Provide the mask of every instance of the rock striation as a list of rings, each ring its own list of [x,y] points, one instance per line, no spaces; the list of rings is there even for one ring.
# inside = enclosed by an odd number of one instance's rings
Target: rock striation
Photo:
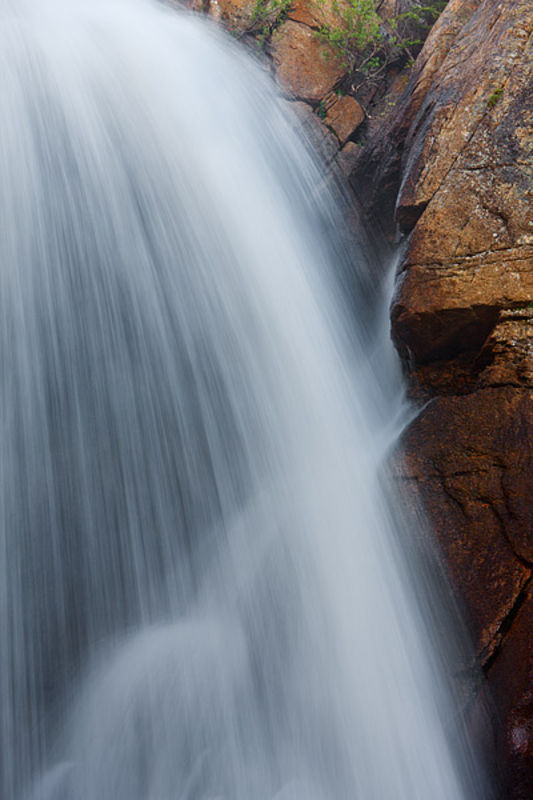
[[[367,196],[370,213],[378,216],[391,235],[397,224],[405,238],[392,309],[392,332],[408,373],[412,395],[427,404],[404,436],[404,460],[397,470],[408,495],[422,498],[438,536],[451,576],[467,610],[478,657],[483,664],[501,721],[496,746],[505,799],[533,798],[533,587],[531,573],[533,562],[533,2],[527,0],[451,0],[429,35],[399,101],[359,155],[350,179],[354,188]]]

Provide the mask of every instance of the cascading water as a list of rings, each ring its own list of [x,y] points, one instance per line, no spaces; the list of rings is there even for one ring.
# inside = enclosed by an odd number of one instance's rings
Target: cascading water
[[[266,77],[221,34],[187,15],[144,0],[3,0],[0,21],[0,263],[1,453],[0,609],[1,797],[10,800],[455,800],[470,797],[467,744],[459,736],[429,637],[396,549],[398,537],[379,467],[393,439],[402,399],[398,384],[375,365],[366,331],[348,328],[331,289],[334,205],[321,188],[323,176],[296,140]]]

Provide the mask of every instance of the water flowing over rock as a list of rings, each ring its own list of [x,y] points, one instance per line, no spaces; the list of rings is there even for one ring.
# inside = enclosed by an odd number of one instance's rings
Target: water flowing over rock
[[[360,155],[351,180],[356,190],[365,191],[370,206],[390,230],[395,219],[406,236],[392,310],[393,333],[409,373],[413,395],[430,402],[405,436],[407,463],[401,474],[414,493],[423,495],[456,583],[468,610],[480,658],[484,661],[504,731],[498,742],[498,757],[506,798],[530,798],[533,792],[531,684],[533,676],[533,657],[524,632],[529,613],[530,576],[533,563],[533,141],[533,7],[529,0],[452,0],[429,35],[402,99]]]

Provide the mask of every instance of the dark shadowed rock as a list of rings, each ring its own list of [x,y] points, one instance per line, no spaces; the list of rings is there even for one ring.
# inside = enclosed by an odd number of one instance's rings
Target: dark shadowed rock
[[[503,797],[515,800],[530,800],[533,795],[533,782],[532,778],[533,760],[533,587],[531,580],[522,594],[510,627],[504,640],[504,645],[489,672],[489,679],[496,701],[500,722],[497,731],[497,749],[502,770]]]

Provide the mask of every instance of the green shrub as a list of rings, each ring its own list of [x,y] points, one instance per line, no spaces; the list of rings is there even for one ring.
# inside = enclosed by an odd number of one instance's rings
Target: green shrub
[[[318,104],[316,111],[316,112],[321,119],[325,119],[327,112],[326,106],[324,100],[321,100]]]
[[[494,108],[500,99],[503,93],[504,89],[503,87],[499,87],[494,90],[490,96],[487,101],[487,107],[490,109]]]
[[[256,0],[252,13],[249,31],[256,34],[259,46],[263,46],[274,30],[286,19],[292,0]]]
[[[356,84],[376,80],[388,65],[395,62],[413,60],[412,48],[419,47],[430,28],[446,4],[443,0],[434,0],[429,3],[420,3],[416,0],[412,0],[413,4],[409,9],[383,22],[377,11],[378,0],[350,0],[341,7],[337,0],[324,0],[330,2],[333,13],[338,19],[338,25],[323,25],[316,34],[336,50],[346,70],[356,78]]]

